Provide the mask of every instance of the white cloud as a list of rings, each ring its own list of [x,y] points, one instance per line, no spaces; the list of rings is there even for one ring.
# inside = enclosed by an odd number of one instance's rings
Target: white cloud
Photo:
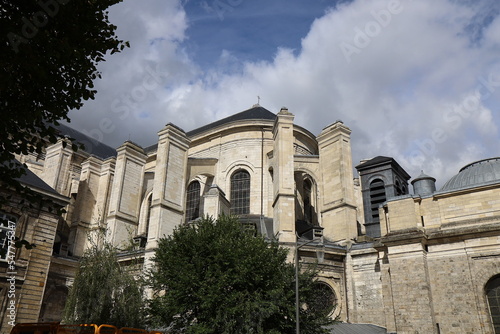
[[[111,17],[119,27],[119,37],[131,40],[132,47],[121,54],[112,56],[102,67],[104,79],[98,82],[99,96],[95,102],[87,104],[84,112],[74,113],[73,117],[81,129],[100,131],[99,119],[111,118],[116,130],[101,135],[116,147],[128,136],[144,145],[153,144],[158,130],[167,122],[173,122],[187,131],[250,107],[256,102],[259,94],[263,106],[274,112],[286,105],[296,116],[296,123],[304,126],[317,135],[325,125],[339,119],[352,129],[354,165],[361,159],[381,155],[394,156],[414,178],[423,168],[426,173],[436,177],[440,186],[462,166],[474,160],[498,155],[494,141],[498,139],[498,120],[493,112],[498,106],[500,91],[500,73],[497,61],[500,23],[497,17],[487,26],[478,24],[478,10],[484,9],[461,2],[440,0],[402,1],[399,5],[393,0],[358,0],[338,6],[313,23],[309,32],[302,40],[302,49],[297,52],[277,46],[275,60],[240,64],[230,50],[222,51],[220,62],[204,72],[182,50],[180,42],[189,39],[187,17],[177,1],[126,1],[112,10]],[[479,86],[483,95],[476,101],[478,107],[465,116],[457,111],[468,96],[474,96]],[[471,21],[482,31],[482,40],[478,43],[469,33]],[[144,83],[154,84],[149,68],[159,71],[158,87],[147,89]],[[357,47],[347,60],[342,45]],[[487,80],[493,74],[493,78],[487,90],[480,78]],[[122,109],[117,112],[117,98]]]

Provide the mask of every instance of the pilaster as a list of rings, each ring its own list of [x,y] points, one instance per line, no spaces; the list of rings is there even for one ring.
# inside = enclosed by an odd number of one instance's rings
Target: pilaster
[[[279,233],[279,242],[295,242],[296,238],[295,231],[295,195],[294,172],[294,145],[293,125],[294,115],[285,108],[282,108],[278,114],[273,129],[273,138],[274,142],[273,153],[276,167],[273,171],[273,193],[274,231]]]
[[[43,180],[50,186],[62,195],[69,196],[71,185],[71,173],[70,173],[72,157],[74,152],[73,151],[70,144],[64,139],[60,139],[57,143],[46,148],[46,155],[43,172]]]
[[[109,205],[109,210],[107,220],[107,229],[108,241],[117,246],[127,243],[136,231],[138,220],[141,198],[144,175],[144,167],[147,158],[142,148],[132,142],[127,141],[117,149],[117,154],[115,172]]]
[[[319,155],[319,163],[322,179],[320,184],[322,197],[320,201],[320,208],[322,216],[323,232],[325,237],[335,241],[349,239],[357,238],[357,225],[356,208],[354,196],[354,189],[353,170],[350,139],[351,130],[340,121],[338,121],[333,124],[325,128],[318,137]]]
[[[175,227],[183,222],[184,218],[185,194],[185,187],[187,172],[187,164],[188,150],[190,141],[185,132],[174,125],[169,123],[158,133],[159,138],[155,171],[155,177],[152,195],[150,219],[146,249],[156,248],[158,239],[165,236],[171,235]]]
[[[402,244],[391,245],[387,245],[387,261],[391,267],[383,266],[391,269],[387,271],[387,275],[382,276],[383,280],[390,278],[390,281],[383,282],[384,288],[384,293],[387,293],[389,287],[391,300],[387,300],[389,296],[384,295],[384,311],[388,313],[395,312],[392,314],[386,314],[387,326],[388,330],[393,329],[399,333],[411,333],[418,332],[434,334],[438,333],[436,326],[435,313],[433,309],[433,301],[427,263],[427,254],[421,242]]]

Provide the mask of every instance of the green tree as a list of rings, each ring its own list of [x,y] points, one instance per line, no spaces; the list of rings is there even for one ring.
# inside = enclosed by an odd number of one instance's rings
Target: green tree
[[[234,218],[222,216],[216,220],[205,218],[195,224],[178,226],[172,235],[160,240],[154,257],[155,267],[151,274],[151,287],[156,293],[150,302],[151,319],[155,326],[168,327],[175,333],[217,334],[262,333],[295,333],[295,301],[294,266],[287,262],[287,250],[274,243],[270,243],[246,229]],[[301,308],[301,319],[302,333],[324,333],[322,327],[330,322],[326,314],[308,312],[306,308]],[[314,272],[306,272],[300,275],[301,300],[304,304],[314,296]]]
[[[134,278],[130,273],[130,269],[119,264],[117,257],[117,250],[107,243],[101,246],[94,245],[86,251],[80,262],[79,268],[67,299],[64,312],[64,323],[84,323],[109,324],[119,327],[143,327],[145,316],[145,304],[143,296],[143,285],[140,280]]]
[[[115,34],[116,27],[109,22],[107,9],[121,0],[0,0],[0,35],[3,40],[0,44],[0,110],[2,117],[0,124],[0,179],[2,185],[24,195],[30,205],[38,204],[42,198],[28,188],[20,184],[18,178],[25,174],[26,167],[14,161],[15,155],[40,154],[47,143],[55,143],[58,138],[56,127],[61,119],[69,122],[68,111],[81,108],[85,100],[93,99],[96,93],[93,87],[93,81],[101,76],[96,67],[99,62],[103,61],[106,54],[120,51],[129,44],[118,39]],[[6,201],[5,196],[0,196],[0,205]],[[72,143],[73,149],[78,149],[77,143]]]

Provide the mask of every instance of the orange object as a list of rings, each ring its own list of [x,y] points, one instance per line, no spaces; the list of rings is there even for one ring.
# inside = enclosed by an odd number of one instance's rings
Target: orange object
[[[168,333],[157,331],[148,331],[144,329],[132,328],[126,327],[118,328],[111,325],[103,324],[99,326],[95,324],[74,324],[64,325],[57,322],[49,322],[45,323],[32,323],[16,324],[11,330],[10,334],[168,334]]]

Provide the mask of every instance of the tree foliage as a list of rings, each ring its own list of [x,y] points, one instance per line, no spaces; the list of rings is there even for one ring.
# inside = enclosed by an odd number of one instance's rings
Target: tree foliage
[[[96,93],[93,87],[93,81],[101,76],[96,67],[99,62],[103,61],[106,54],[120,51],[129,44],[118,39],[115,34],[115,26],[108,21],[107,8],[121,0],[0,0],[0,35],[2,39],[0,46],[0,110],[3,118],[0,124],[0,179],[4,185],[22,194],[32,203],[41,200],[34,193],[19,183],[18,178],[22,176],[26,167],[14,162],[15,155],[40,154],[47,143],[55,143],[59,137],[55,128],[60,120],[69,121],[68,111],[80,108],[85,100],[93,99]],[[78,149],[77,143],[72,143],[73,149]]]
[[[249,333],[293,333],[295,329],[295,270],[293,265],[287,262],[287,250],[250,233],[239,224],[236,219],[221,215],[217,221],[206,217],[194,225],[183,225],[178,227],[171,236],[161,239],[154,258],[155,268],[151,275],[151,287],[156,293],[150,303],[151,318],[155,326],[170,327],[173,333],[191,333],[195,334],[224,333],[228,334]],[[325,314],[308,312],[306,308],[301,308],[301,319],[302,333],[323,333],[322,326],[330,322]],[[306,272],[300,275],[301,302],[305,303],[313,297],[314,273]]]
[[[143,327],[145,317],[145,304],[143,296],[143,285],[140,280],[134,278],[129,272],[130,268],[123,267],[118,262],[116,249],[106,243],[102,246],[94,245],[88,249],[80,260],[80,265],[66,302],[64,313],[64,322],[69,323],[81,323],[110,324],[119,327]]]

